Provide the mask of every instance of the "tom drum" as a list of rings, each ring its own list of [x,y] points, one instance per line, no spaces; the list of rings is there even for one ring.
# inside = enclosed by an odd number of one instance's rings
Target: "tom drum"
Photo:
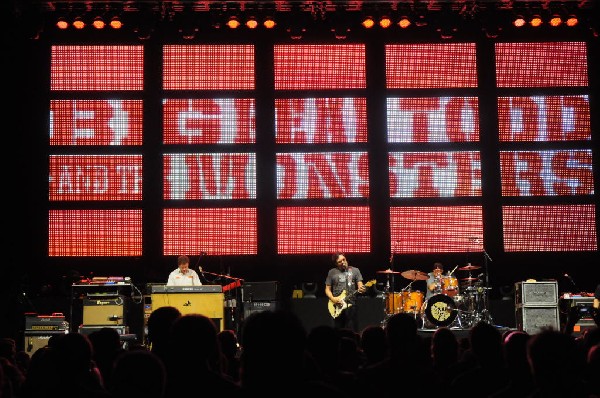
[[[441,278],[442,290],[442,294],[449,295],[447,296],[453,297],[457,295],[459,291],[458,281],[456,277],[450,276],[442,276]]]

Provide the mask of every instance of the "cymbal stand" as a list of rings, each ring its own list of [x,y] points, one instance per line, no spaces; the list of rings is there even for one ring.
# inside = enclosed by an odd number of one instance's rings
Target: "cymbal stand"
[[[384,290],[382,297],[383,319],[382,317],[381,326],[385,327],[386,324],[388,319],[391,315],[388,310],[388,300],[392,299],[392,305],[393,303],[393,297],[390,297],[390,276],[391,275],[387,274],[385,287]]]

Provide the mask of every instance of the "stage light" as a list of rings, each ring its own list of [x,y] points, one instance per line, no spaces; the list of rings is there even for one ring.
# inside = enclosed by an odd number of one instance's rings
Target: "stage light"
[[[557,14],[553,14],[550,19],[549,21],[549,25],[553,27],[557,27],[561,25],[562,24],[562,20],[561,16]]]
[[[266,17],[263,23],[263,26],[267,29],[273,29],[276,25],[276,24],[275,20],[271,17]]]
[[[374,27],[375,23],[374,19],[372,17],[368,16],[369,17],[365,17],[361,23],[362,26],[367,29],[370,29]]]
[[[252,29],[254,29],[258,27],[258,23],[256,19],[253,17],[249,17],[246,22],[245,24],[247,28]]]
[[[411,24],[411,23],[410,19],[406,16],[402,16],[398,22],[398,26],[403,29],[408,28]]]
[[[110,20],[109,25],[110,27],[116,30],[122,28],[123,24],[119,16],[115,16]]]
[[[69,25],[65,17],[60,17],[57,19],[56,26],[57,28],[61,30],[64,30],[68,29]]]
[[[92,23],[92,26],[96,29],[100,30],[105,28],[106,24],[102,17],[98,16],[96,17],[95,17]]]
[[[530,25],[533,27],[538,27],[542,25],[543,21],[540,15],[534,14],[536,15],[533,15],[530,21]]]
[[[569,15],[566,20],[565,24],[569,27],[573,27],[577,25],[578,23],[578,17],[575,15]]]
[[[524,17],[522,15],[518,15],[514,18],[513,22],[513,26],[520,28],[526,25],[526,21]]]
[[[72,24],[72,26],[76,29],[80,30],[85,28],[86,24],[83,19],[83,18],[78,16],[78,17],[75,18]]]
[[[385,29],[389,28],[392,24],[392,20],[388,17],[386,16],[384,16],[380,18],[379,23],[380,27],[384,29]]]
[[[230,28],[231,29],[236,29],[240,26],[240,22],[238,21],[237,17],[233,16],[229,18],[230,19],[226,22],[226,26]]]

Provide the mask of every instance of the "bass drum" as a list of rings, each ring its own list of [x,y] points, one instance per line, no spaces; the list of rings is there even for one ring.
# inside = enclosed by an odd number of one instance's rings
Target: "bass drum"
[[[442,294],[438,294],[431,297],[423,304],[424,326],[429,327],[445,327],[451,325],[455,320],[457,318],[458,312],[455,302],[452,297]]]

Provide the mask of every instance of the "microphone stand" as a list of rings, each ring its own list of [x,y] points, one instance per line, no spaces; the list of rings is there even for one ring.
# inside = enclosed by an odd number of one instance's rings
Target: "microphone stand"
[[[238,333],[239,331],[239,326],[236,321],[236,311],[240,311],[237,305],[238,300],[234,297],[232,298],[230,291],[240,286],[241,298],[240,302],[243,302],[243,285],[244,279],[221,274],[205,271],[200,267],[200,274],[208,274],[216,277],[217,278],[228,279],[234,282],[229,283],[223,287],[224,292],[227,294],[227,298],[224,303],[226,308],[231,308],[231,321],[235,328]]]
[[[484,257],[485,284],[484,288],[483,297],[483,303],[484,307],[482,312],[483,314],[482,319],[484,322],[494,325],[493,320],[491,314],[489,310],[489,290],[491,289],[489,286],[489,281],[488,262],[491,262],[492,260],[482,243],[482,249]]]

